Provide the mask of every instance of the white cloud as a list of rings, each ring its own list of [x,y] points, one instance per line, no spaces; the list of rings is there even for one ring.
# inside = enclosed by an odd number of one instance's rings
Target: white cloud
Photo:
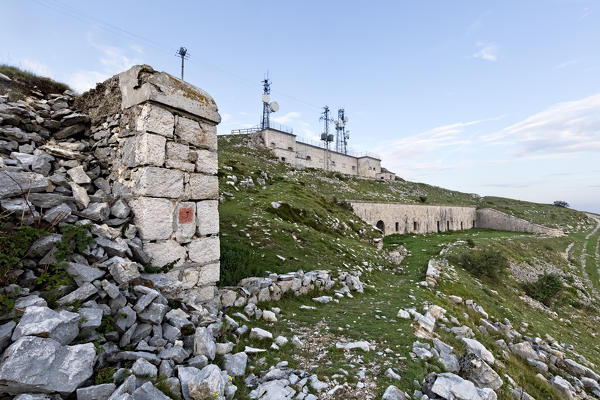
[[[47,65],[38,61],[30,59],[23,59],[18,63],[21,68],[25,70],[33,73],[40,76],[49,77],[52,75],[50,67]]]
[[[559,64],[554,67],[556,69],[563,69],[573,65],[577,64],[578,61],[573,59],[574,60],[571,60],[565,61]]]
[[[275,116],[271,115],[270,119],[275,122],[277,123],[284,124],[288,124],[298,119],[301,115],[299,112],[295,112],[293,111],[287,113],[280,116]]]
[[[477,42],[475,46],[479,49],[471,56],[474,58],[494,62],[498,60],[498,54],[499,50],[497,45],[490,43]]]
[[[412,159],[425,157],[431,153],[438,151],[441,147],[453,147],[470,143],[471,139],[465,135],[465,128],[476,125],[482,122],[480,119],[475,121],[459,122],[434,128],[421,133],[405,137],[401,139],[388,144],[379,151],[385,159]]]
[[[69,85],[78,92],[83,92],[95,86],[97,82],[101,82],[115,74],[126,70],[134,65],[142,63],[141,59],[137,57],[143,55],[143,49],[138,45],[133,44],[126,48],[122,48],[103,44],[96,41],[90,32],[88,35],[88,41],[92,47],[99,51],[99,56],[98,62],[102,68],[98,70],[79,70],[70,75],[66,80]],[[137,56],[131,57],[125,54],[132,52],[128,49],[132,49]]]
[[[522,157],[550,157],[572,153],[592,151],[596,152],[600,151],[600,93],[586,98],[574,101],[559,103],[522,121],[505,128],[498,132],[483,137],[484,141],[506,144],[512,144],[516,149],[513,154]]]

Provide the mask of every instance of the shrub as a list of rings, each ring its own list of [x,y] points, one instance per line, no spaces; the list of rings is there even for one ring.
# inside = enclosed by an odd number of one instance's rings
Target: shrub
[[[507,258],[499,252],[489,249],[474,250],[465,251],[459,254],[451,256],[450,261],[461,266],[475,276],[489,278],[495,280],[500,278],[508,267],[509,265]]]
[[[16,228],[4,228],[0,229],[0,287],[10,282],[10,271],[15,268],[26,255],[32,244],[39,238],[49,233],[41,229],[23,225]]]
[[[558,201],[554,201],[553,204],[555,206],[563,208],[568,208],[570,206],[568,202],[560,200],[556,200]]]
[[[427,196],[419,196],[419,202],[424,203],[426,203],[428,198]]]
[[[563,289],[563,283],[561,277],[556,274],[548,273],[539,277],[536,282],[525,284],[524,287],[525,292],[531,297],[539,301],[548,306],[552,304],[553,300],[556,299]]]
[[[237,285],[240,280],[246,277],[253,276],[259,276],[262,272],[260,264],[262,260],[253,249],[240,243],[229,243],[221,239],[220,252],[221,250],[220,269],[220,285],[225,286],[230,286]]]

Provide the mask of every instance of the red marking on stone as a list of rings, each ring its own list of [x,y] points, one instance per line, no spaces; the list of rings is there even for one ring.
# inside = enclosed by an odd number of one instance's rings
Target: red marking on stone
[[[193,220],[193,209],[191,208],[180,208],[179,211],[179,223],[191,223]]]

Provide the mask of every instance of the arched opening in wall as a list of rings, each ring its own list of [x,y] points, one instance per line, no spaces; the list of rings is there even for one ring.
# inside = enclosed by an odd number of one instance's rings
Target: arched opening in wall
[[[440,221],[437,221],[437,231],[438,233],[441,232],[440,225]]]
[[[285,163],[286,159],[285,157],[281,157],[281,161],[284,161]]]
[[[463,223],[461,220],[460,225],[460,229],[463,230],[464,228],[463,227]]]
[[[276,147],[276,143],[275,142],[271,142],[271,146],[274,147]]]
[[[395,225],[395,231],[398,232],[399,232],[399,222],[396,222]]]
[[[413,231],[417,231],[418,229],[418,223],[417,221],[413,221]]]
[[[472,228],[475,228],[475,220],[473,220],[472,223]]]
[[[289,152],[290,151],[293,151],[293,147],[288,147]]]
[[[450,221],[447,221],[447,225],[446,223],[447,227],[446,226],[447,229],[445,230],[449,231],[450,229]]]
[[[384,233],[385,233],[385,226],[383,221],[381,220],[379,220],[376,224],[376,228],[380,230]]]
[[[311,160],[311,156],[307,155],[306,158],[306,160],[310,161]]]

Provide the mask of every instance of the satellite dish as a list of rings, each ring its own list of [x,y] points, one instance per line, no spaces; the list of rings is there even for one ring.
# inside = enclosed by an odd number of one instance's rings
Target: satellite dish
[[[262,97],[262,101],[265,103],[269,103],[270,101],[270,96],[268,94],[264,94]]]
[[[348,122],[348,116],[344,115],[343,120],[344,122]]]
[[[346,134],[346,139],[349,139],[350,137],[349,133]]]
[[[274,101],[270,103],[270,108],[271,112],[277,112],[279,110],[279,106],[278,102]]]
[[[344,122],[343,121],[339,121],[339,127],[343,128],[344,126]]]

